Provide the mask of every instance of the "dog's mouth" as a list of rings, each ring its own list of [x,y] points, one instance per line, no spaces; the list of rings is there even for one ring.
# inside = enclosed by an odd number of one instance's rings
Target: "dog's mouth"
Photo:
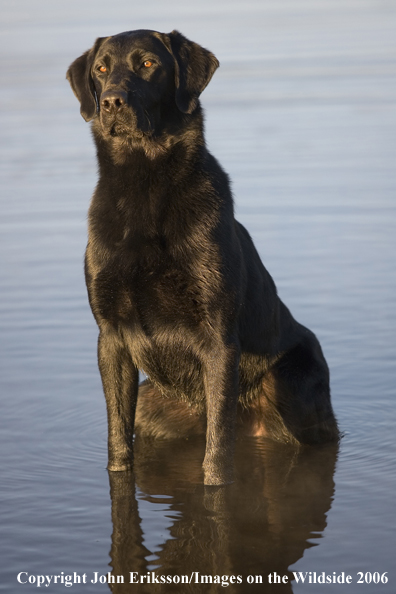
[[[107,126],[108,133],[110,137],[117,138],[131,138],[140,139],[144,137],[144,132],[138,129],[132,129],[118,122],[115,122],[108,127]]]
[[[152,132],[151,128],[152,128],[150,120],[144,110],[125,110],[125,109],[116,114],[111,114],[101,111],[100,114],[100,122],[103,132],[107,137],[124,139],[139,140],[143,139],[146,136],[150,136]]]

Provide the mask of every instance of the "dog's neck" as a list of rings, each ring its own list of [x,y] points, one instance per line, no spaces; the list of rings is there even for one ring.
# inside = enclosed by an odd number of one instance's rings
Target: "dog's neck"
[[[147,177],[147,171],[151,171],[154,178],[167,169],[167,164],[176,158],[186,164],[195,160],[205,147],[204,132],[202,109],[199,104],[193,114],[177,113],[177,119],[183,119],[183,127],[170,123],[166,129],[147,134],[137,132],[129,135],[113,136],[109,133],[104,133],[100,123],[99,116],[95,118],[92,124],[92,130],[97,149],[97,154],[100,178],[107,178],[110,174],[113,179],[129,177],[136,179],[142,176]]]
[[[114,220],[113,228],[117,241],[121,241],[120,237],[139,237],[145,233],[152,242],[154,237],[164,237],[167,231],[172,235],[174,226],[179,226],[178,233],[183,235],[191,226],[191,216],[195,222],[207,218],[204,211],[216,212],[218,208],[218,197],[206,195],[204,203],[199,199],[190,202],[186,210],[184,195],[179,188],[194,188],[198,196],[202,190],[202,178],[197,179],[195,173],[201,171],[202,164],[211,158],[207,150],[204,139],[202,114],[198,112],[190,118],[189,126],[184,127],[183,132],[154,156],[144,150],[143,143],[126,141],[119,154],[115,154],[118,140],[104,137],[98,125],[94,121],[93,130],[97,148],[100,175],[90,212],[91,226],[101,225],[101,221]],[[94,213],[99,213],[104,216],[98,218]],[[231,194],[229,200],[232,205]]]

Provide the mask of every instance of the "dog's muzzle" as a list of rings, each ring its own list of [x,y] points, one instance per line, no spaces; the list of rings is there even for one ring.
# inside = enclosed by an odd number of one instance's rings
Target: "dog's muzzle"
[[[130,136],[136,138],[141,138],[150,131],[150,125],[148,119],[145,115],[144,110],[138,105],[135,107],[130,105],[127,92],[122,90],[109,90],[102,93],[100,100],[100,119],[103,130],[113,137],[126,136]]]

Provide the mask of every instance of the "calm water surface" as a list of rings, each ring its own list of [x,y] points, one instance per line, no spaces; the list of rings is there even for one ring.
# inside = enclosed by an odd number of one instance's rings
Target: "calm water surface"
[[[81,593],[109,591],[109,585],[90,582],[112,570],[126,582],[110,586],[114,592],[335,592],[395,592],[395,399],[396,109],[395,105],[396,5],[392,0],[252,1],[153,2],[149,5],[123,0],[111,6],[103,1],[3,0],[0,44],[2,56],[0,96],[1,243],[0,357],[1,419],[0,591],[37,592],[37,583],[20,584],[16,579],[46,575],[87,574],[87,584],[73,584],[71,591]],[[331,447],[299,453],[267,441],[248,440],[237,442],[237,481],[225,489],[204,489],[200,469],[204,447],[202,441],[136,443],[136,471],[109,477],[106,468],[106,428],[105,405],[96,364],[96,328],[87,303],[82,271],[86,234],[86,213],[97,174],[89,128],[79,115],[79,107],[64,77],[68,65],[98,37],[134,28],[177,29],[213,51],[222,64],[204,95],[208,144],[232,177],[238,218],[248,227],[282,297],[298,320],[314,330],[321,341],[332,372],[333,402],[344,436],[338,452]],[[241,585],[128,585],[130,571],[159,576],[240,576]],[[320,585],[293,581],[293,571],[352,575],[352,583]],[[276,572],[288,583],[268,585],[268,575]],[[46,592],[64,592],[65,583],[45,587]],[[385,571],[389,583],[374,584]]]

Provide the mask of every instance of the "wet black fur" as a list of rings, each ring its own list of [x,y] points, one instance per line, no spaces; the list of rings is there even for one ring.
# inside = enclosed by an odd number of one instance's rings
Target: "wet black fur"
[[[174,31],[168,35],[142,29],[100,39],[69,67],[67,77],[80,103],[83,117],[92,124],[99,166],[99,180],[89,211],[89,234],[85,268],[90,304],[99,328],[98,360],[107,404],[109,431],[109,470],[124,470],[131,467],[134,429],[148,435],[170,437],[206,431],[206,453],[203,465],[205,484],[230,483],[236,430],[294,443],[311,444],[338,439],[338,432],[330,401],[328,368],[315,335],[296,322],[278,297],[274,283],[264,267],[246,230],[235,220],[228,176],[205,146],[200,96],[219,64],[213,54]],[[150,379],[138,390],[138,370],[144,371]]]

